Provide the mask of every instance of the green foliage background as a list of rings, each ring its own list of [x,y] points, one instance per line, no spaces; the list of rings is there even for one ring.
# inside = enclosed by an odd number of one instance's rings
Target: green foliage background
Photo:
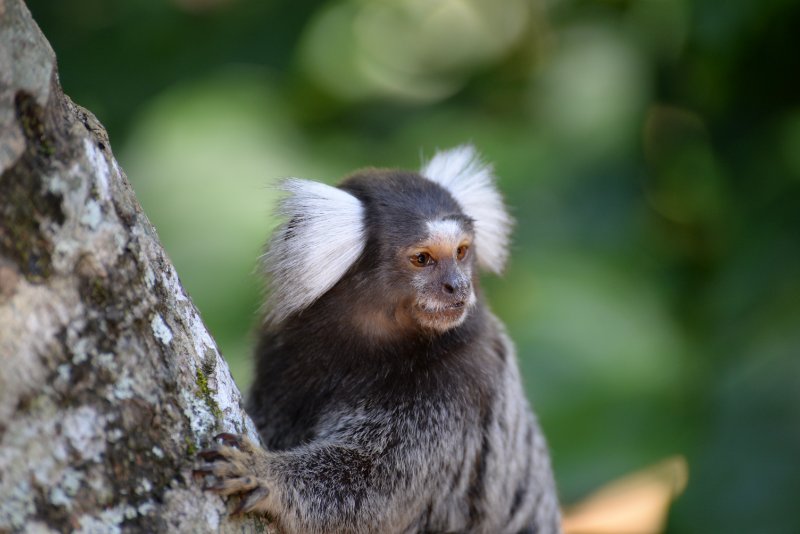
[[[277,0],[30,0],[29,6],[57,53],[63,87],[74,100],[93,111],[108,128],[113,146],[187,287],[244,389],[249,384],[249,354],[260,289],[253,267],[271,227],[272,183],[286,175],[333,181],[355,168],[371,165],[415,168],[436,149],[472,141],[494,166],[517,221],[511,266],[504,277],[484,280],[490,300],[517,343],[526,383],[549,438],[563,500],[570,503],[605,481],[674,453],[686,454],[691,469],[688,489],[671,510],[669,533],[800,533],[800,161],[799,4],[788,0],[437,0],[341,0],[316,2]]]

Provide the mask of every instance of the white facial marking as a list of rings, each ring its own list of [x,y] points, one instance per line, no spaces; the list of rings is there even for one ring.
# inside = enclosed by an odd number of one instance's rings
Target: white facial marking
[[[420,170],[423,176],[447,189],[453,196],[467,215],[475,221],[475,241],[478,262],[481,267],[496,273],[502,272],[508,255],[508,244],[512,221],[505,209],[501,195],[494,185],[494,178],[491,166],[483,163],[472,145],[463,145],[446,151],[439,152]]]
[[[293,313],[306,308],[336,284],[362,253],[366,242],[366,232],[363,219],[363,207],[358,199],[343,190],[317,182],[297,179],[283,181],[282,188],[290,194],[280,203],[278,212],[287,220],[275,231],[263,260],[265,269],[270,276],[270,294],[267,306],[271,308],[267,318],[271,322],[280,322]]]
[[[427,224],[429,235],[428,237],[431,241],[444,244],[449,245],[454,249],[459,245],[465,234],[463,227],[458,221],[450,219],[428,221]]]

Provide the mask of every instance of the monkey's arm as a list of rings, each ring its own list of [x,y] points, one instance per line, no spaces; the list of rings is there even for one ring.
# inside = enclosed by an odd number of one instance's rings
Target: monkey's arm
[[[395,456],[398,451],[389,451],[354,441],[337,441],[321,440],[286,451],[266,451],[245,438],[226,434],[221,436],[223,443],[203,451],[199,455],[208,462],[196,470],[198,474],[214,476],[208,488],[222,495],[241,495],[241,501],[235,513],[255,512],[267,514],[278,521],[282,528],[288,532],[349,532],[378,531],[387,525],[397,526],[397,521],[403,519],[387,515],[408,508],[410,502],[398,503],[397,499],[409,499],[403,490],[411,481],[402,479],[415,476],[406,466],[387,477],[387,470],[400,464],[397,457],[387,462],[387,456]]]

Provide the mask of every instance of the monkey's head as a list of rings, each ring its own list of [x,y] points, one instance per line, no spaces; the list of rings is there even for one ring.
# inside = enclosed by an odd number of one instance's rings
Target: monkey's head
[[[360,200],[364,210],[367,239],[358,267],[353,274],[360,287],[368,288],[371,300],[361,307],[364,312],[359,319],[359,325],[367,325],[370,332],[387,330],[386,318],[390,318],[399,327],[420,327],[434,331],[445,331],[463,322],[476,300],[473,281],[475,243],[475,224],[446,189],[416,173],[404,171],[367,169],[350,176],[339,186]]]
[[[275,232],[265,256],[265,265],[270,278],[269,323],[277,324],[313,305],[329,292],[341,302],[360,303],[340,311],[354,316],[360,325],[373,332],[386,332],[416,328],[436,333],[453,329],[463,322],[476,303],[477,266],[498,273],[504,268],[511,222],[496,188],[490,166],[482,163],[471,146],[463,146],[436,154],[419,173],[395,170],[366,169],[355,173],[337,187],[296,179],[287,180],[282,187],[290,194],[281,202],[280,211],[287,221]]]

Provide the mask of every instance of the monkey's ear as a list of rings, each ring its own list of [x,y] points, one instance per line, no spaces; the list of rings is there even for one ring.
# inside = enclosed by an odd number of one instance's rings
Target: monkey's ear
[[[264,268],[269,276],[268,321],[279,322],[296,312],[306,308],[336,284],[362,253],[366,242],[362,202],[343,190],[317,182],[292,178],[284,181],[280,188],[289,193],[279,204],[278,212],[286,221],[275,231],[263,259]]]
[[[481,160],[474,147],[470,145],[463,145],[449,150],[437,152],[434,156],[420,171],[423,176],[440,185],[450,192],[466,214],[474,220],[476,252],[479,265],[483,268],[498,274],[503,270],[508,256],[509,237],[513,221],[507,212],[501,196],[495,185],[495,179],[492,167]]]

